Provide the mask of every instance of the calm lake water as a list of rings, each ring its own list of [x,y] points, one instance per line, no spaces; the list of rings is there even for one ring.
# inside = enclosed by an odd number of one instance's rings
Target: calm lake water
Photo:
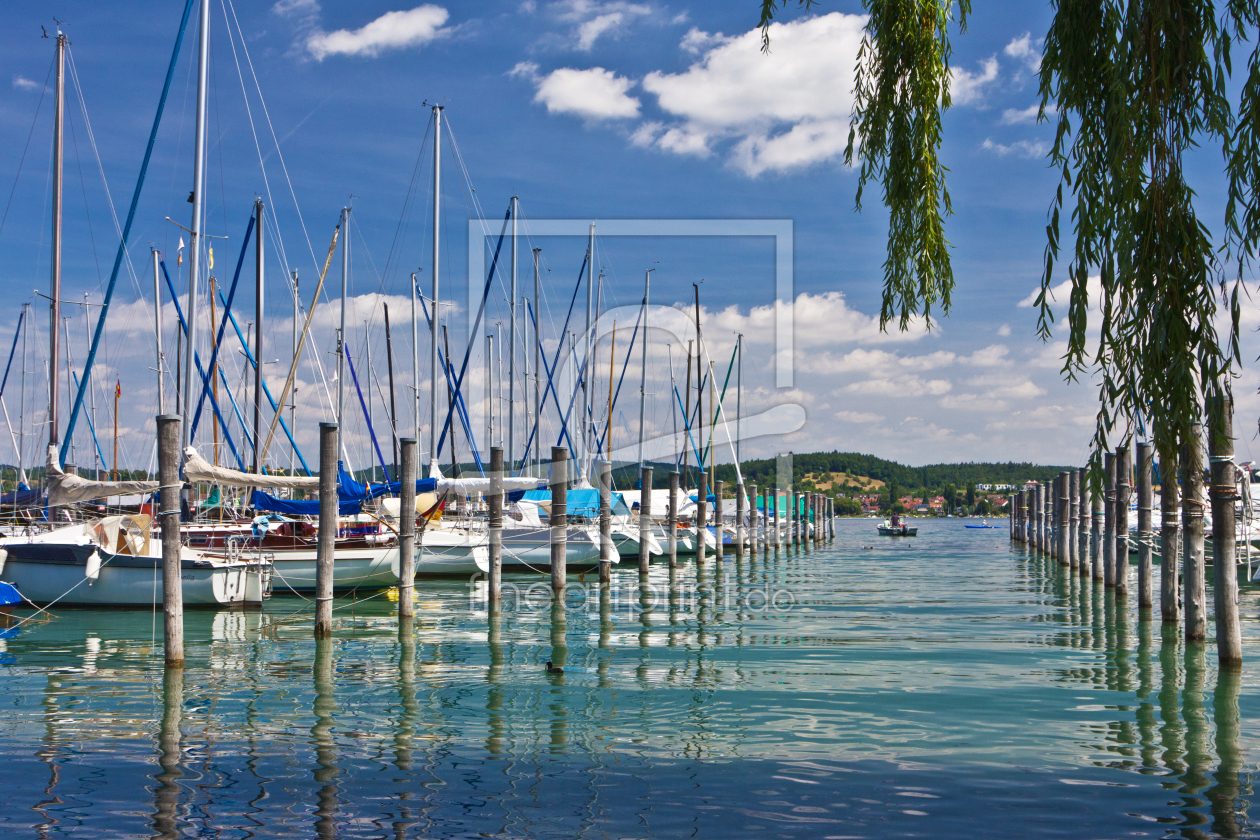
[[[1006,530],[965,530],[957,520],[923,522],[917,539],[880,539],[866,520],[840,522],[836,542],[819,552],[724,563],[720,571],[680,567],[671,598],[668,569],[653,567],[650,587],[641,591],[633,569],[617,569],[608,598],[574,585],[566,617],[529,597],[530,578],[493,619],[460,581],[422,582],[412,640],[400,642],[394,604],[383,598],[336,605],[334,640],[315,644],[309,602],[275,597],[262,613],[190,612],[187,617],[188,666],[166,675],[161,662],[161,617],[145,612],[65,610],[0,642],[0,830],[13,837],[707,837],[1241,837],[1255,834],[1248,812],[1260,740],[1260,595],[1248,587],[1241,604],[1246,662],[1241,676],[1217,676],[1215,646],[1187,646],[1106,593],[1009,543]],[[565,666],[562,676],[545,673],[548,658]]]

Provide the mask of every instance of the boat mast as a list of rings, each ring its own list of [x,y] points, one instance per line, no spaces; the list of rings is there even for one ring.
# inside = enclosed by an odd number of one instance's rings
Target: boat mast
[[[418,291],[416,274],[412,272],[411,277],[410,301],[411,315],[413,360],[413,400],[414,440],[419,440],[420,434],[420,406],[418,333],[416,306],[416,299],[418,295]]]
[[[513,196],[511,202],[512,229],[509,308],[509,343],[507,388],[508,386],[506,461],[509,472],[516,472],[516,461],[514,456],[515,394],[517,346],[517,278],[518,274],[517,223],[519,208],[519,196]]]
[[[703,351],[700,324],[700,309],[698,291],[698,284],[693,283],[695,307],[696,345],[695,349],[696,379],[697,392],[696,397],[696,440],[702,442],[703,438],[701,433],[704,427],[703,398],[703,367],[702,363]],[[697,470],[701,473],[705,472],[704,451],[702,447],[698,452]]]
[[[256,281],[256,306],[254,355],[256,368],[254,384],[253,429],[254,454],[253,461],[253,472],[260,473],[262,469],[261,456],[261,436],[263,385],[263,376],[264,296],[265,260],[263,227],[264,221],[264,205],[261,199],[255,201]]]
[[[182,449],[186,449],[191,443],[191,422],[193,407],[193,382],[196,341],[198,296],[197,289],[200,264],[201,226],[204,204],[205,151],[208,79],[208,49],[210,0],[201,0],[199,19],[197,99],[195,125],[193,191],[193,207],[190,231],[190,270],[188,287],[186,351],[184,355],[181,437]]]
[[[737,374],[736,415],[736,435],[735,452],[737,464],[742,465],[741,449],[742,435],[741,429],[742,425],[742,333],[737,335]]]
[[[342,243],[341,291],[340,298],[340,322],[337,346],[337,410],[336,419],[339,429],[342,429],[344,401],[346,322],[346,301],[348,285],[349,263],[349,238],[348,220],[350,207],[343,207],[341,222],[343,238]],[[345,436],[343,431],[342,436],[342,445],[340,449],[344,450],[344,442]]]
[[[397,432],[397,417],[391,328],[389,316],[388,303],[383,303],[384,312],[390,404],[389,409],[390,422],[393,446],[393,464],[396,477],[400,480],[401,472],[399,446],[399,436]]]
[[[582,459],[580,469],[585,465],[586,455],[589,450],[588,442],[590,433],[589,418],[593,403],[591,390],[586,376],[592,345],[591,339],[592,323],[592,298],[594,287],[594,277],[593,270],[595,259],[594,252],[595,224],[590,223],[588,238],[585,331],[585,358],[583,366],[579,371],[583,389],[583,407],[581,419],[581,454]]]
[[[298,271],[294,268],[292,272],[293,294],[292,350],[292,358],[296,360],[298,351],[298,325],[300,294]],[[296,385],[290,398],[291,427],[296,430]],[[290,463],[290,475],[295,474],[296,443],[291,446]],[[282,413],[284,405],[277,405],[277,411]]]
[[[644,443],[647,359],[648,345],[648,318],[650,274],[654,269],[647,269],[645,273],[645,286],[643,302],[643,326],[644,338],[642,342],[641,359],[640,410],[638,437],[638,454],[640,477],[643,473],[644,465]],[[644,491],[650,491],[650,488],[640,488]]]
[[[159,254],[155,249],[151,249],[155,298],[154,322],[155,328],[155,346],[157,381],[157,406],[159,415],[164,414],[162,330],[162,323],[161,312],[162,302],[160,288],[159,265]]]
[[[28,483],[24,469],[25,425],[26,415],[25,411],[26,379],[26,374],[28,363],[27,349],[29,344],[28,335],[29,331],[30,303],[23,303],[23,322],[26,327],[23,332],[23,354],[21,380],[21,393],[19,403],[20,409],[19,434],[18,465],[21,479],[23,483]]]
[[[64,106],[65,52],[67,40],[59,26],[56,38],[56,70],[53,166],[53,200],[50,323],[49,406],[49,446],[56,446],[59,442],[59,380],[58,375],[61,290],[63,181],[64,143],[63,130]]]
[[[541,318],[540,280],[539,263],[540,248],[533,248],[534,311],[534,424],[535,432],[533,446],[535,454],[535,475],[541,476],[541,370],[541,341],[539,329]]]
[[[440,291],[439,274],[440,239],[441,151],[441,117],[444,106],[432,105],[434,124],[433,170],[432,285],[432,311],[430,321],[431,368],[429,449],[430,457],[430,477],[436,476],[439,472],[437,447],[438,373],[438,331]],[[452,450],[454,436],[452,428]]]

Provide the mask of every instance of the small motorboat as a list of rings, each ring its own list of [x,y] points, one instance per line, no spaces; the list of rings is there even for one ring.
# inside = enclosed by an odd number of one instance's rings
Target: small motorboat
[[[890,536],[894,537],[903,536],[917,536],[917,527],[912,527],[901,521],[899,515],[894,514],[890,520],[884,520],[881,524],[877,526],[878,533],[882,536]]]

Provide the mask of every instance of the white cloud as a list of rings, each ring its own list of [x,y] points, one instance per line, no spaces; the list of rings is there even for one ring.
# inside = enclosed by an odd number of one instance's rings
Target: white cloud
[[[974,394],[952,394],[944,397],[939,401],[941,407],[954,410],[975,411],[1000,411],[1006,409],[1009,404],[1004,400],[985,397]]]
[[[1003,113],[1001,120],[1002,125],[1029,124],[1035,124],[1039,111],[1039,105],[1033,105],[1023,109],[1006,109]]]
[[[995,344],[973,352],[972,355],[959,359],[964,363],[977,367],[992,367],[1009,365],[1007,358],[1010,349],[1004,345]]]
[[[388,12],[356,30],[343,29],[325,33],[316,26],[305,36],[305,49],[318,61],[330,55],[345,55],[375,57],[385,50],[422,46],[450,33],[451,29],[443,27],[449,17],[449,12],[443,7],[427,4],[409,10]],[[278,13],[294,15],[318,13],[319,5],[311,0],[289,0],[282,9],[280,3],[273,7]]]
[[[1033,41],[1029,32],[1025,32],[1024,34],[1008,43],[1004,49],[1006,55],[1024,63],[1031,72],[1036,72],[1040,69],[1042,40]]]
[[[903,356],[893,352],[860,347],[838,357],[825,352],[820,353],[814,352],[798,354],[796,361],[796,369],[804,372],[830,374],[857,372],[871,374],[904,371],[927,371],[952,365],[957,359],[956,353],[940,351],[918,356]]]
[[[650,5],[624,2],[595,2],[591,0],[564,0],[551,4],[550,9],[563,22],[577,24],[573,34],[576,49],[586,52],[591,51],[597,40],[606,35],[618,35],[635,18],[649,15],[653,9]]]
[[[881,422],[886,418],[882,415],[871,413],[842,410],[834,413],[834,417],[839,420],[846,422],[858,424],[867,424]]]
[[[959,68],[951,68],[950,96],[953,105],[976,105],[983,104],[984,88],[998,79],[999,64],[995,56],[982,60],[980,71],[974,72]]]
[[[762,54],[759,29],[731,37],[692,30],[682,40],[683,49],[704,54],[683,73],[650,72],[642,82],[644,89],[657,96],[660,109],[678,121],[655,137],[656,147],[676,153],[703,154],[722,141],[733,142],[729,163],[750,176],[769,171],[784,171],[838,158],[847,141],[856,55],[862,37],[864,17],[836,13],[771,25],[772,52]]]
[[[569,68],[560,68],[543,77],[535,77],[536,90],[535,101],[545,105],[549,112],[574,114],[589,119],[617,119],[638,117],[640,108],[640,101],[626,93],[635,83],[601,67],[582,70]],[[516,75],[536,74],[536,66],[522,62],[511,72]]]
[[[680,47],[685,51],[693,54],[697,54],[731,40],[721,33],[707,33],[693,26],[684,36],[680,43]]]
[[[39,83],[19,75],[15,75],[12,80],[12,84],[15,89],[26,90],[36,90],[40,89]]]
[[[925,395],[940,396],[952,390],[953,384],[947,380],[939,379],[926,380],[911,374],[883,378],[874,378],[848,385],[843,390],[847,392],[862,394],[909,398],[920,398]]]
[[[981,145],[982,149],[995,152],[1000,156],[1014,155],[1029,159],[1044,158],[1048,153],[1050,149],[1049,145],[1041,141],[1020,140],[1008,145],[997,143],[987,138]]]
[[[1011,329],[1009,324],[1004,324],[998,329],[997,334],[1001,337],[1007,337],[1011,335]]]

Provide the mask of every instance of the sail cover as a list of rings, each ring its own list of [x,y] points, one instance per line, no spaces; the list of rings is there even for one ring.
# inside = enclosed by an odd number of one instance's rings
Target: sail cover
[[[96,481],[65,473],[58,462],[57,449],[50,445],[46,470],[46,476],[48,488],[48,505],[56,507],[101,498],[138,493],[151,493],[158,489],[159,481]]]
[[[194,447],[189,446],[185,450],[184,473],[187,481],[239,487],[265,487],[308,490],[319,490],[319,477],[267,475],[243,472],[213,465],[200,456]]]

